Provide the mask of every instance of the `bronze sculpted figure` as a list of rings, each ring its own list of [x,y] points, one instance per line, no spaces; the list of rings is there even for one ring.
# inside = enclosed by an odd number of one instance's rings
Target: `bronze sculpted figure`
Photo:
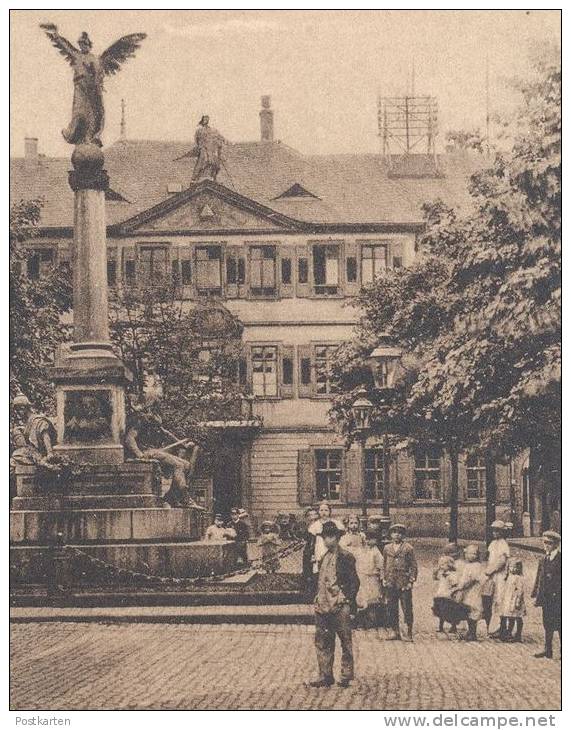
[[[143,33],[137,33],[124,36],[114,43],[99,56],[92,53],[92,43],[87,33],[83,32],[78,41],[79,49],[58,33],[57,25],[47,23],[40,26],[54,45],[70,64],[74,72],[74,92],[71,123],[62,132],[65,141],[72,145],[89,144],[102,145],[100,137],[104,127],[103,84],[106,75],[115,74],[126,60],[134,55],[140,44],[147,36]]]

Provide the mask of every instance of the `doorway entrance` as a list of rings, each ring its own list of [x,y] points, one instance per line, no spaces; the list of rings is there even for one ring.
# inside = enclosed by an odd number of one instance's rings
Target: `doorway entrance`
[[[218,445],[216,449],[213,466],[213,514],[220,513],[225,517],[229,517],[231,508],[235,506],[242,506],[242,451],[240,443],[230,441]]]

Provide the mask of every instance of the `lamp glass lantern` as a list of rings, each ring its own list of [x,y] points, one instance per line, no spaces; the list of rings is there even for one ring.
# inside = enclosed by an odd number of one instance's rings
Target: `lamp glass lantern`
[[[354,402],[351,408],[356,428],[362,432],[369,428],[371,413],[374,407],[372,402],[368,399],[366,390],[363,388],[358,391],[356,400]]]
[[[391,337],[387,334],[382,334],[380,344],[371,353],[368,359],[372,372],[376,389],[381,390],[385,390],[394,388],[400,362],[402,358],[402,349],[394,345]]]

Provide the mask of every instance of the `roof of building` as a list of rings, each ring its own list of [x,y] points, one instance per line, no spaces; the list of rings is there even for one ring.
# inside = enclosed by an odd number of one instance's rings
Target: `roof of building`
[[[324,225],[389,223],[408,224],[422,222],[422,204],[438,199],[463,208],[470,202],[467,187],[470,176],[482,165],[482,157],[465,153],[439,155],[436,169],[432,159],[424,155],[393,157],[391,167],[380,154],[303,155],[282,142],[231,143],[226,147],[224,164],[216,183],[291,219]],[[107,224],[118,224],[172,197],[172,190],[189,189],[194,159],[182,156],[192,147],[192,143],[145,140],[118,141],[105,150],[105,166],[110,176],[110,187],[118,200],[107,200]],[[66,158],[50,158],[39,155],[37,163],[21,158],[11,159],[10,193],[12,200],[44,198],[41,223],[43,227],[71,227],[73,223],[73,194],[68,184],[68,172],[72,163]],[[290,192],[300,188],[305,192],[298,196]]]

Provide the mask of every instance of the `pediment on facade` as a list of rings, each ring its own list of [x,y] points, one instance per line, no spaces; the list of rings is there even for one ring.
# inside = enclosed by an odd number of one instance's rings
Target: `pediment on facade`
[[[298,226],[297,222],[269,208],[211,181],[204,181],[173,196],[119,225],[119,231],[126,233],[147,231],[154,233],[234,231],[270,230],[296,230]]]

